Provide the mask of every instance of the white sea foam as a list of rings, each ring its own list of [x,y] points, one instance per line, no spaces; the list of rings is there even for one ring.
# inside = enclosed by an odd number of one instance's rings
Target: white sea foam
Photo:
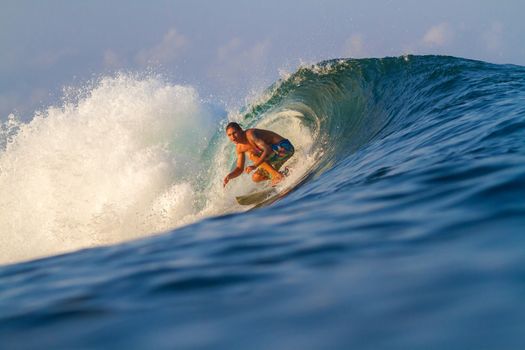
[[[193,212],[194,198],[191,180],[200,169],[199,159],[216,127],[214,116],[199,100],[197,93],[192,88],[168,84],[157,78],[135,78],[127,75],[102,79],[75,103],[65,103],[61,108],[53,107],[35,115],[30,123],[16,125],[17,132],[13,134],[13,118],[8,119],[9,127],[4,127],[4,140],[8,135],[11,139],[0,155],[0,263],[10,262],[92,246],[117,242],[161,231],[175,226]]]

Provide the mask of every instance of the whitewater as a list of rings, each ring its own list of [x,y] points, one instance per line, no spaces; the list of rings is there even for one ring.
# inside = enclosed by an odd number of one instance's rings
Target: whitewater
[[[140,347],[204,349],[303,348],[413,349],[522,348],[525,325],[524,291],[525,167],[525,68],[443,56],[408,56],[378,59],[336,59],[303,66],[280,79],[240,110],[229,111],[201,98],[195,87],[180,85],[154,75],[121,74],[101,78],[82,87],[66,90],[62,104],[44,108],[25,123],[13,114],[1,124],[0,137],[0,341],[17,348]],[[291,140],[297,151],[289,164],[291,174],[279,189],[293,186],[286,196],[259,208],[239,206],[234,197],[257,188],[245,174],[223,188],[222,180],[235,164],[235,150],[223,131],[229,120],[244,126],[271,129]]]

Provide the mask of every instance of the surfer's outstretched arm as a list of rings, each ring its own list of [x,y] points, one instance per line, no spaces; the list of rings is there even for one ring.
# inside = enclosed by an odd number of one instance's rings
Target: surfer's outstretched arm
[[[226,185],[230,180],[239,176],[243,173],[244,169],[245,161],[245,157],[244,152],[241,152],[237,151],[237,164],[236,168],[227,175],[226,176],[223,181],[223,186],[227,186]]]

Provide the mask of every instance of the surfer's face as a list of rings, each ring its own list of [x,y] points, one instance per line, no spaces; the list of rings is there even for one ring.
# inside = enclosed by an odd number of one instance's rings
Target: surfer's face
[[[227,135],[230,140],[235,143],[237,143],[241,140],[242,134],[241,136],[241,131],[234,128],[229,128],[227,131]]]

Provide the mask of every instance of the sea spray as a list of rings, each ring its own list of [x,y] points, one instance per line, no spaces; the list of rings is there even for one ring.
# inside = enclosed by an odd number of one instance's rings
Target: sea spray
[[[90,90],[73,102],[66,100],[63,106],[50,108],[38,113],[28,124],[18,123],[12,116],[3,126],[2,136],[4,147],[0,154],[0,216],[1,244],[0,262],[7,262],[97,245],[117,242],[176,227],[187,216],[195,213],[192,177],[200,170],[200,157],[216,127],[216,116],[201,102],[194,88],[169,84],[157,77],[139,78],[123,74],[116,76],[103,78]]]

